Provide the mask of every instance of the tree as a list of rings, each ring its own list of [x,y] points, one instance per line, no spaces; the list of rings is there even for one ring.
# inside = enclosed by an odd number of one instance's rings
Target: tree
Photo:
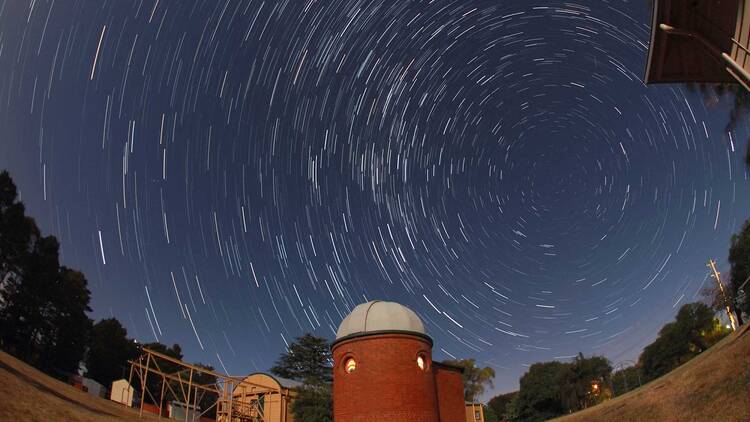
[[[615,372],[612,376],[613,395],[618,396],[624,394],[637,388],[642,385],[642,380],[639,366],[630,366]]]
[[[25,319],[20,320],[19,314],[34,304],[22,304],[17,302],[22,293],[22,278],[31,258],[33,247],[38,245],[37,241],[40,236],[39,231],[34,221],[25,215],[25,207],[17,198],[17,189],[7,171],[1,171],[0,177],[0,293],[0,346],[13,354],[20,355],[16,350],[24,346],[19,343],[30,340],[21,337],[22,331],[26,328],[15,325],[26,325],[30,322]]]
[[[49,372],[60,371],[64,373],[77,372],[84,357],[89,339],[92,322],[86,313],[92,311],[88,305],[90,301],[90,292],[87,287],[87,281],[81,272],[61,266],[50,292],[52,296],[50,300],[53,310],[51,314],[51,331],[44,336],[40,366]]]
[[[576,411],[581,410],[599,403],[611,397],[610,382],[610,377],[612,370],[610,363],[606,358],[598,356],[593,356],[589,358],[585,358],[580,352],[571,365],[569,376],[561,391],[564,405],[568,411]]]
[[[298,395],[290,408],[298,420],[316,422],[332,422],[332,398],[331,387],[332,375],[330,347],[327,340],[307,333],[302,336],[298,337],[280,357],[270,370],[274,375],[303,382],[302,386],[297,389]]]
[[[316,385],[306,384],[297,388],[297,395],[291,406],[291,410],[295,416],[295,420],[314,422],[330,422],[333,420],[332,403],[333,403],[331,389],[328,384],[321,383]]]
[[[25,215],[25,206],[17,200],[17,189],[7,171],[1,171],[0,176],[0,286],[10,282],[9,278],[20,276],[25,262],[28,258],[29,250],[32,240],[39,237],[39,231],[34,221]]]
[[[487,405],[483,405],[484,421],[487,422],[497,422],[500,420],[499,417],[494,410],[494,409]]]
[[[561,386],[565,385],[571,376],[570,364],[554,361],[550,362],[538,363],[533,364],[520,380],[520,386],[516,408],[518,420],[532,422],[547,420],[565,414],[567,410],[562,401]]]
[[[480,368],[476,366],[475,359],[464,359],[462,360],[447,360],[445,363],[463,368],[464,397],[466,401],[474,402],[485,392],[485,385],[489,385],[491,388],[494,387],[493,380],[495,376],[495,370],[489,367]]]
[[[273,374],[281,377],[304,382],[310,384],[328,383],[332,381],[331,357],[330,346],[326,339],[314,336],[307,332],[304,336],[297,337],[296,341],[289,345],[288,350],[280,356],[276,363],[270,370]]]
[[[683,305],[678,312],[675,321],[667,324],[660,330],[657,339],[652,343],[645,347],[639,359],[639,365],[643,370],[643,374],[646,380],[651,380],[663,375],[686,362],[699,354],[715,343],[717,336],[712,334],[717,326],[713,312],[706,304],[698,302]]]
[[[607,359],[599,356],[585,357],[580,353],[570,364],[556,361],[533,364],[520,381],[520,389],[517,395],[510,398],[509,402],[505,406],[506,420],[541,421],[584,409],[597,404],[611,397],[610,382],[612,367]]]
[[[91,322],[86,314],[89,310],[90,295],[85,277],[79,272],[59,265],[59,244],[55,236],[42,236],[34,220],[25,215],[25,208],[17,197],[17,188],[7,172],[3,170],[0,174],[0,345],[4,350],[53,375],[62,376],[77,370],[84,353]]]
[[[739,294],[739,289],[750,277],[750,219],[744,223],[740,232],[732,236],[730,246],[728,260],[731,265],[731,269],[730,273],[731,283],[730,290],[734,298]],[[739,323],[743,324],[742,313],[744,312],[750,316],[750,299],[746,298],[750,295],[750,282],[748,282],[743,289],[744,290],[746,299],[736,308],[735,312]]]
[[[38,367],[42,343],[52,330],[53,308],[49,300],[52,281],[57,275],[59,269],[58,254],[59,245],[54,237],[40,237],[34,236],[18,272],[14,272],[7,277],[3,286],[3,305],[0,311],[0,326],[3,349]]]
[[[111,386],[112,382],[123,377],[129,365],[127,361],[138,357],[138,348],[136,343],[127,337],[127,331],[116,318],[109,318],[100,321],[93,325],[91,336],[85,362],[88,376],[107,387]]]
[[[505,408],[505,412],[503,413],[502,417],[505,422],[513,422],[518,421],[520,416],[519,413],[519,394],[515,394],[511,399],[511,401],[507,404]]]
[[[516,390],[515,392],[507,393],[498,395],[489,400],[488,405],[494,412],[499,417],[504,417],[507,407],[511,402],[518,394]]]

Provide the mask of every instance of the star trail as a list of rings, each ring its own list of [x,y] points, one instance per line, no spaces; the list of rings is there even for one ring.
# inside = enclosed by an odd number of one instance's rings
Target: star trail
[[[728,132],[728,98],[711,102],[679,85],[645,86],[642,81],[650,32],[650,14],[644,1],[479,1],[55,0],[0,0],[0,168],[8,168],[20,187],[21,197],[42,228],[61,239],[62,262],[85,272],[93,294],[94,317],[116,316],[140,342],[181,343],[188,358],[236,375],[266,370],[289,342],[306,331],[332,338],[339,323],[356,304],[375,299],[398,301],[418,312],[435,342],[435,359],[474,357],[497,370],[496,391],[512,390],[527,366],[537,361],[569,358],[579,353],[605,355],[615,363],[634,359],[683,303],[697,300],[708,277],[705,260],[716,257],[725,270],[729,238],[750,215],[750,182],[742,157],[750,129],[744,121]]]

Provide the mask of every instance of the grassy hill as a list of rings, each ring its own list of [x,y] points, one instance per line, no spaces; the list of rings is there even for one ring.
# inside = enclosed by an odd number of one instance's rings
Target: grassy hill
[[[103,421],[158,421],[155,415],[144,414],[143,418],[139,419],[137,410],[85,393],[48,376],[13,357],[0,351],[0,421]]]
[[[632,421],[699,421],[746,422],[750,421],[750,324],[746,324],[741,330],[726,338],[711,348],[685,364],[664,376],[628,393],[602,404],[568,416],[556,419],[557,422]]]

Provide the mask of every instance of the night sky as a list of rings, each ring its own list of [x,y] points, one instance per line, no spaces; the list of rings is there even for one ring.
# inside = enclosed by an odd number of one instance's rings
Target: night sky
[[[45,232],[59,237],[63,263],[83,271],[90,282],[94,318],[116,316],[140,342],[181,343],[187,360],[211,364],[220,371],[238,375],[267,370],[289,342],[306,331],[332,339],[339,322],[357,303],[377,299],[397,301],[417,311],[434,340],[435,360],[472,357],[498,371],[492,393],[517,389],[518,379],[533,362],[572,357],[578,353],[605,355],[615,364],[633,360],[682,304],[700,299],[700,287],[710,282],[706,261],[715,257],[725,272],[729,238],[750,215],[750,182],[743,158],[750,129],[746,121],[727,131],[729,99],[708,101],[678,85],[646,86],[642,83],[650,31],[647,1],[548,1],[160,0],[0,0],[0,168],[9,169],[31,214]]]

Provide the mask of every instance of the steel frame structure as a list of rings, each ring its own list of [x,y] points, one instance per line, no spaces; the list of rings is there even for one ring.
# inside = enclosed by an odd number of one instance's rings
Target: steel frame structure
[[[139,416],[142,417],[146,398],[159,407],[159,419],[163,413],[164,399],[167,392],[186,405],[185,422],[192,421],[197,417],[201,417],[212,408],[216,408],[216,420],[223,422],[258,422],[267,421],[272,415],[265,415],[264,402],[276,396],[282,404],[290,402],[290,391],[286,388],[275,388],[250,382],[244,378],[227,375],[187,363],[167,355],[142,347],[140,356],[130,361],[129,384],[132,386],[134,375],[140,384],[140,393]],[[206,393],[215,393],[217,397],[216,401],[198,414],[197,406]],[[156,392],[149,391],[148,380],[155,375],[160,381],[160,391],[157,398]],[[215,382],[210,384],[199,384],[195,379],[202,375],[214,376]],[[166,372],[162,369],[166,362],[176,365],[179,369],[173,372]],[[287,418],[282,413],[282,422]]]

